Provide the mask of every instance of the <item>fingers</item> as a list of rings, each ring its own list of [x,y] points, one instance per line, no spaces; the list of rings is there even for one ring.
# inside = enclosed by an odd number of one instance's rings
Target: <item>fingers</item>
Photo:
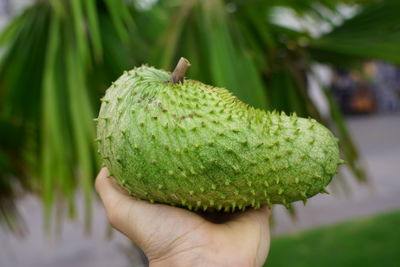
[[[245,212],[240,213],[230,221],[221,226],[226,232],[232,238],[233,242],[236,242],[244,247],[256,252],[257,264],[254,266],[261,266],[263,262],[264,262],[269,250],[270,236],[269,219],[271,212],[265,205],[259,209],[256,210],[252,209]]]
[[[212,222],[217,224],[226,223],[242,223],[253,222],[268,223],[271,212],[272,211],[265,206],[260,207],[262,208],[256,209],[249,209],[244,212],[238,211],[234,213],[207,213],[201,215]]]
[[[261,208],[257,209],[252,209],[248,210],[245,212],[239,213],[234,219],[234,221],[245,223],[254,221],[258,221],[259,223],[268,225],[269,221],[269,218],[271,214],[271,210],[266,206],[262,206]]]
[[[244,229],[248,230],[252,232],[256,229],[261,230],[262,234],[269,235],[269,219],[271,212],[266,206],[264,206],[256,210],[252,209],[242,212],[237,213],[232,219],[226,222],[222,227],[227,226],[230,230],[234,232],[237,230],[244,231]]]

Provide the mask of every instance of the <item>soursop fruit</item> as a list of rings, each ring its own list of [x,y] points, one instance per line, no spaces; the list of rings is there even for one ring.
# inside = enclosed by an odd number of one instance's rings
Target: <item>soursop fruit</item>
[[[108,89],[102,101],[97,128],[97,139],[100,154],[111,174],[132,196],[153,202],[175,205],[191,209],[232,211],[250,206],[257,208],[261,205],[281,204],[288,205],[292,202],[300,200],[304,201],[318,193],[325,192],[325,188],[335,174],[340,163],[338,141],[329,130],[314,120],[301,118],[294,115],[288,116],[283,113],[262,111],[243,103],[224,88],[218,88],[193,80],[182,79],[177,81],[171,80],[171,73],[146,66],[141,66],[125,73]]]

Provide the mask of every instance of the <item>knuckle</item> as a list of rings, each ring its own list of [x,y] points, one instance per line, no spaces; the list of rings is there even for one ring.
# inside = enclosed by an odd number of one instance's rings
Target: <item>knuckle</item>
[[[118,225],[123,224],[126,219],[126,215],[124,211],[126,210],[126,203],[124,199],[120,199],[112,202],[107,205],[106,204],[106,209],[107,217],[110,223],[114,228],[118,228]]]
[[[114,228],[119,224],[120,220],[120,214],[115,210],[109,210],[111,211],[107,211],[107,216],[110,223]]]

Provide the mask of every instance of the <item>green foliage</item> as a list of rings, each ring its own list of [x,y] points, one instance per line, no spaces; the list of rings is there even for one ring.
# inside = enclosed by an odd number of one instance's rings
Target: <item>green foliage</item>
[[[282,237],[278,237],[273,240],[270,252],[265,267],[271,266],[276,267],[282,266],[305,267],[314,267],[325,266],[329,267],[344,266],[355,266],[359,267],[380,266],[397,266],[400,259],[399,249],[400,231],[398,227],[400,220],[400,212],[396,212],[365,219],[361,219],[332,226],[317,229],[298,234]]]
[[[98,100],[110,83],[125,70],[143,63],[149,63],[164,69],[171,69],[180,56],[186,56],[193,63],[188,75],[203,82],[228,88],[243,101],[260,108],[296,112],[302,116],[310,116],[338,131],[345,160],[349,163],[357,179],[364,181],[365,177],[359,165],[357,154],[340,113],[331,100],[331,118],[322,118],[307,93],[308,83],[307,75],[311,74],[311,65],[318,60],[337,65],[352,65],[365,58],[376,58],[398,63],[400,51],[398,26],[400,19],[396,14],[398,3],[394,0],[310,0],[306,1],[276,0],[272,1],[246,0],[225,1],[219,0],[181,0],[171,1],[161,0],[144,10],[134,1],[112,0],[49,0],[37,2],[13,19],[0,35],[0,45],[3,52],[0,59],[0,124],[5,125],[6,131],[0,131],[0,188],[2,198],[10,199],[15,193],[13,189],[16,184],[42,195],[48,216],[53,203],[67,203],[70,215],[74,215],[73,194],[78,187],[84,191],[88,205],[87,214],[90,219],[90,204],[92,193],[92,181],[99,166],[95,151],[93,118],[99,107]],[[283,6],[293,9],[300,16],[310,15],[317,20],[330,23],[330,18],[325,15],[327,9],[334,14],[339,3],[358,4],[362,7],[358,15],[338,26],[332,24],[333,31],[319,38],[313,38],[305,31],[297,31],[275,25],[271,19],[274,7]],[[0,204],[0,218],[12,209]]]
[[[133,57],[126,59],[126,55],[132,55],[132,49],[136,46],[130,38],[132,31],[130,26],[134,20],[124,7],[123,16],[118,15],[117,5],[104,6],[92,1],[63,1],[38,2],[14,19],[2,34],[0,40],[5,50],[1,60],[0,79],[1,91],[0,118],[16,133],[6,136],[7,132],[1,132],[5,144],[0,147],[8,166],[2,167],[0,179],[10,187],[11,183],[10,178],[15,176],[26,181],[25,186],[43,196],[47,215],[49,215],[52,203],[66,200],[70,209],[70,216],[74,216],[74,206],[73,201],[75,189],[79,186],[85,192],[88,218],[90,218],[90,204],[92,192],[92,182],[98,168],[94,141],[95,135],[92,121],[98,105],[97,100],[104,86],[124,69],[134,64]],[[100,36],[100,22],[106,23],[111,20],[115,23],[101,28]],[[121,47],[120,51],[121,55],[113,55],[115,47]],[[3,215],[9,209],[5,207],[0,211]],[[118,63],[108,65],[110,59]],[[107,38],[113,38],[112,45]],[[85,30],[86,20],[89,31]]]
[[[347,20],[341,25],[335,28],[329,33],[318,39],[313,40],[311,44],[311,54],[318,60],[341,66],[346,64],[348,57],[354,60],[377,59],[392,62],[396,64],[400,64],[400,21],[399,16],[400,2],[396,0],[387,0],[383,1],[379,1],[367,6],[358,14],[352,18]]]

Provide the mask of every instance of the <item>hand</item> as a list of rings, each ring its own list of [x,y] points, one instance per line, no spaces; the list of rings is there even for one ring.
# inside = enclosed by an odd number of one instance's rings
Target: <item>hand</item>
[[[230,266],[239,267],[262,266],[268,254],[270,240],[269,225],[269,219],[270,211],[265,207],[255,210],[250,210],[229,214],[200,214],[183,209],[161,204],[151,204],[145,201],[137,200],[130,196],[121,188],[115,182],[112,178],[108,178],[108,170],[103,167],[96,180],[96,189],[100,196],[106,209],[107,215],[113,227],[124,234],[140,247],[148,258],[150,267],[187,266]]]

